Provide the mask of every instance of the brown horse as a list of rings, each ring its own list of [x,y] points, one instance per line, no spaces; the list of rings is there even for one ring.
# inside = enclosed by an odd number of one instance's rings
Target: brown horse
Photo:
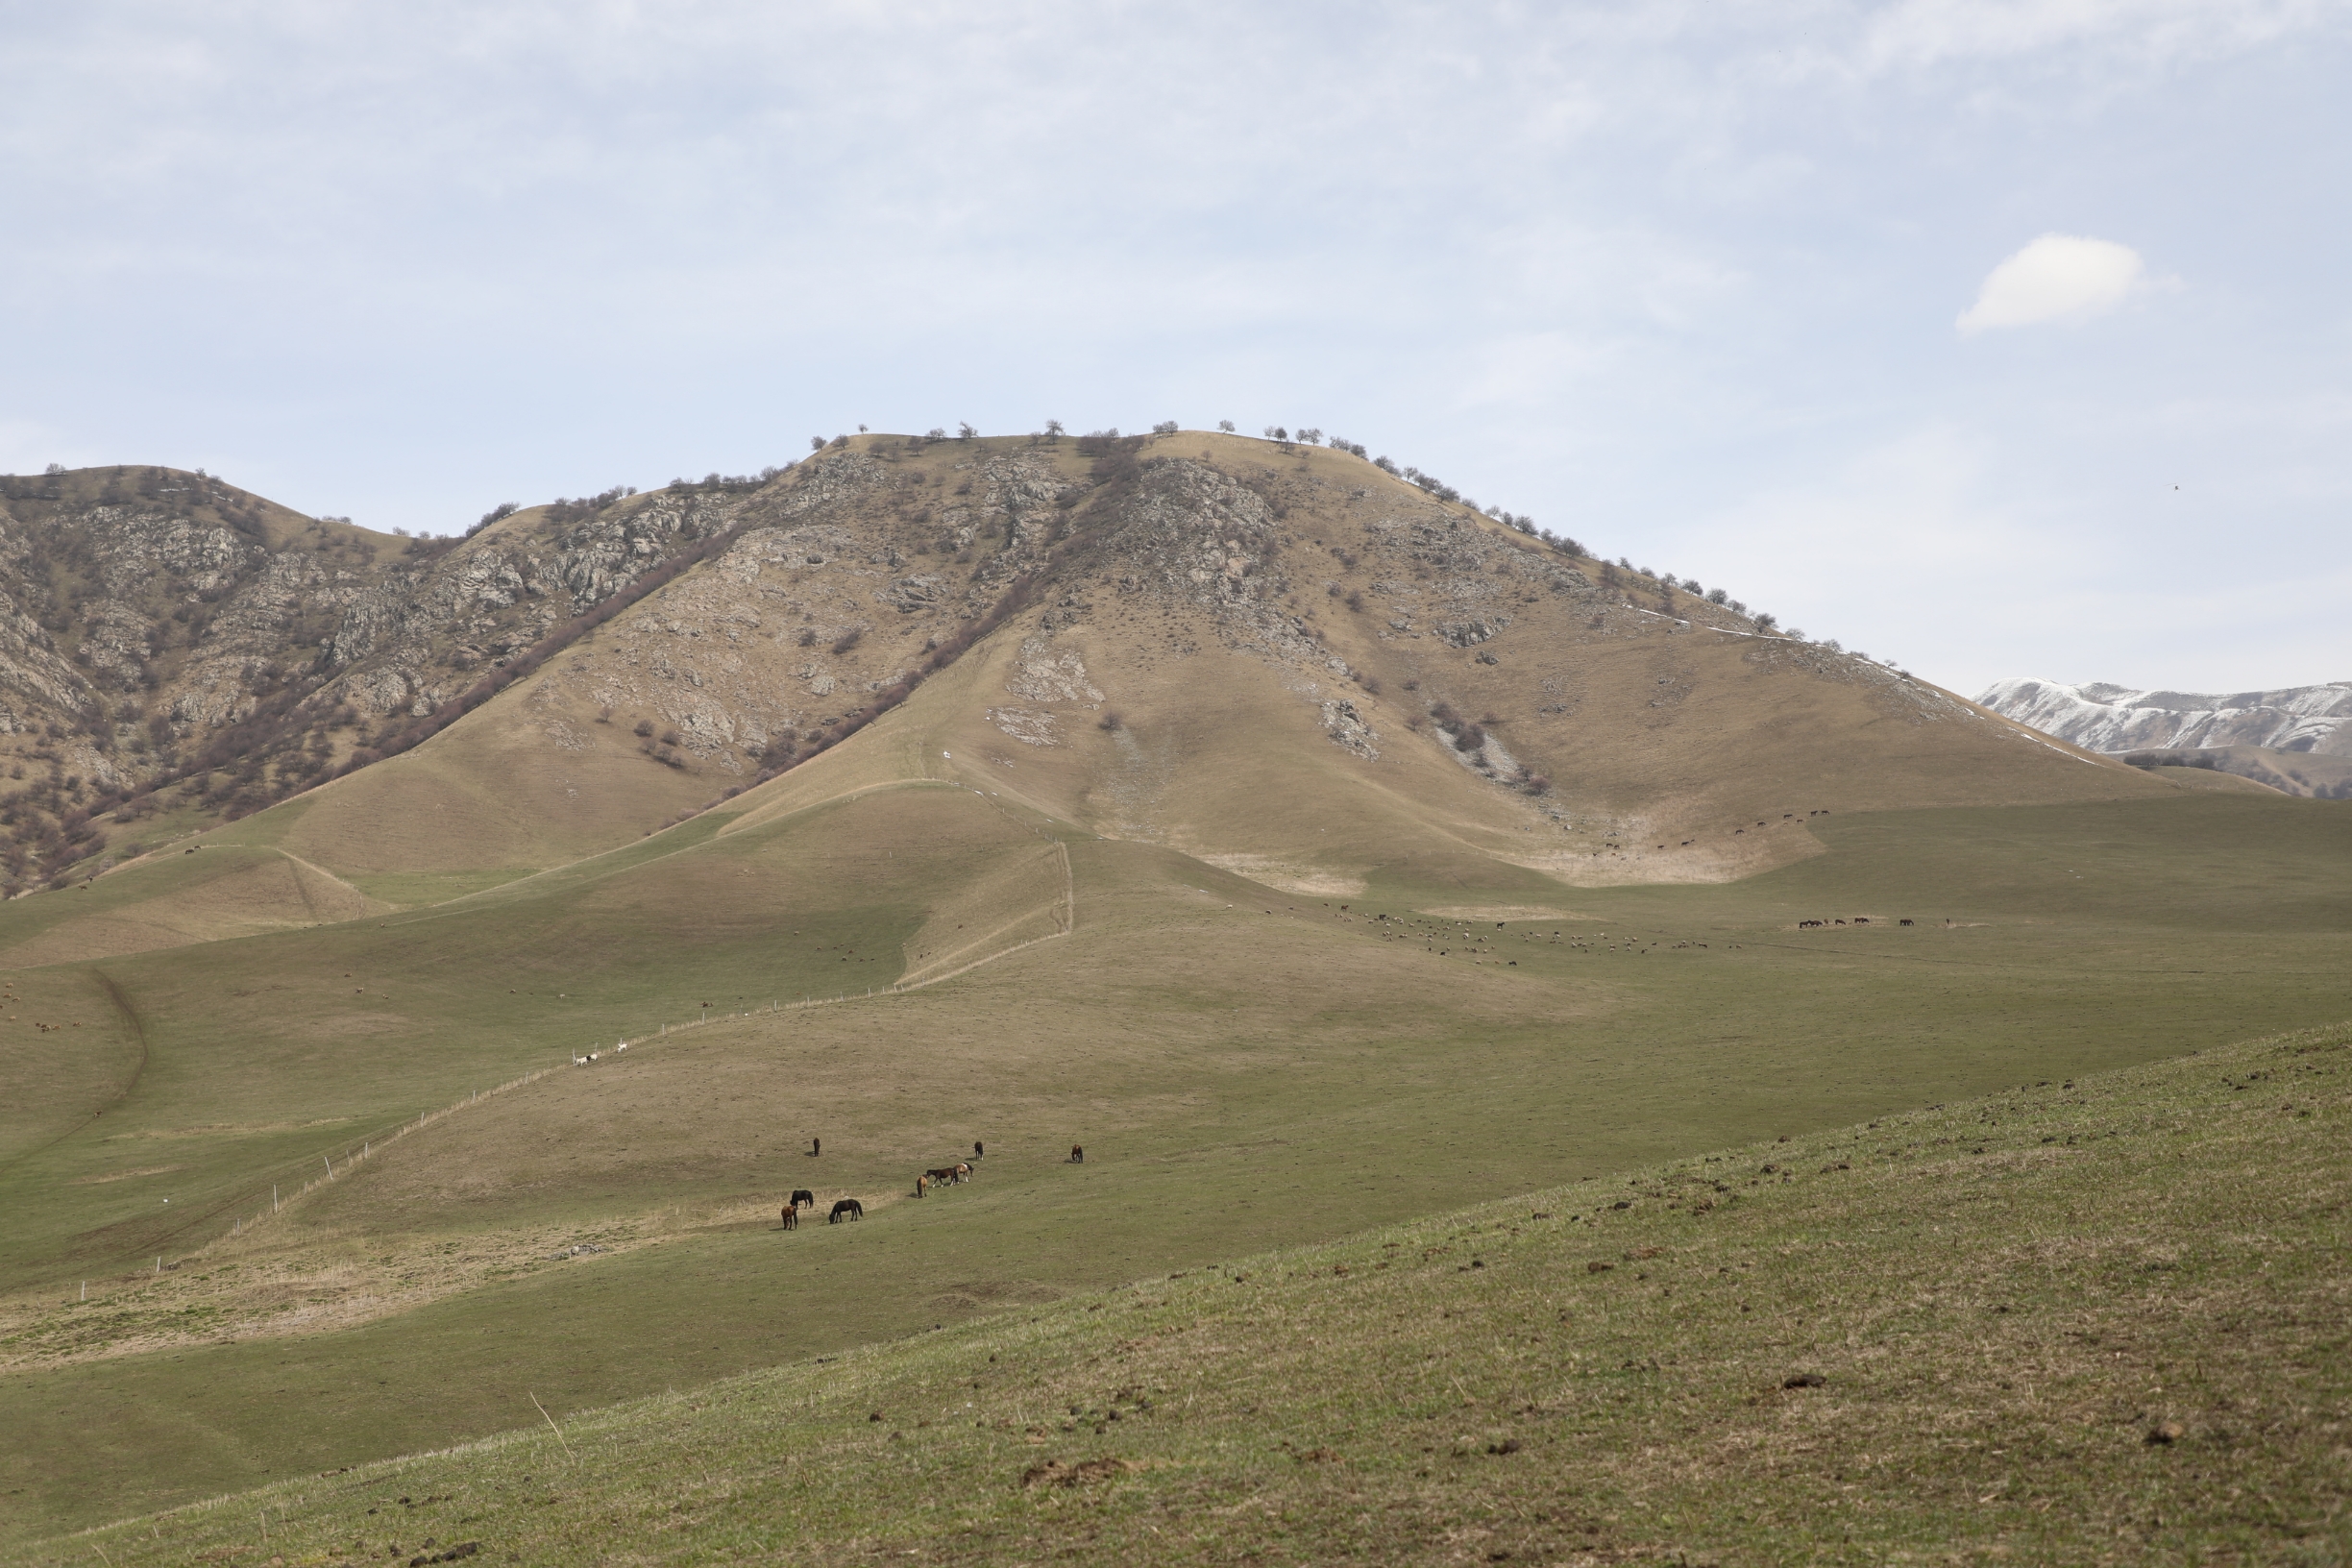
[[[782,1211],[781,1228],[788,1231],[796,1230],[798,1223],[798,1208],[796,1204],[787,1204]]]

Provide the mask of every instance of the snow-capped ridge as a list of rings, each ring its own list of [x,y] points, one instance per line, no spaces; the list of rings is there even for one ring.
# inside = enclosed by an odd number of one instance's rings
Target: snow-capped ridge
[[[1995,682],[1975,698],[1980,706],[2092,751],[2121,752],[2141,749],[2259,747],[2279,750],[2352,754],[2352,681],[2328,682],[2304,687],[2228,694],[2201,694],[2130,688],[2102,682],[2068,685],[2032,677],[2015,677]]]

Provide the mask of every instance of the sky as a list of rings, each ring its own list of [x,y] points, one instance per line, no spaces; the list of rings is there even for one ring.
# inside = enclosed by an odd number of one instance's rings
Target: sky
[[[1662,0],[1656,4],[1040,4],[224,0],[208,5],[0,0],[0,473],[122,462],[201,467],[304,511],[429,533],[459,532],[492,505],[788,463],[837,431],[953,429],[1317,426],[1632,563],[1715,586],[1799,627],[1969,694],[2004,675],[2230,692],[2352,676],[2352,0]]]

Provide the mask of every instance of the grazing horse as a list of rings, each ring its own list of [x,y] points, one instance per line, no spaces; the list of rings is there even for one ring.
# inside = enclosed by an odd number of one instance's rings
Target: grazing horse
[[[984,1157],[984,1146],[980,1140],[975,1140],[973,1147],[973,1159],[976,1161]]]
[[[795,1204],[788,1204],[781,1210],[781,1228],[785,1230],[796,1230],[798,1223],[798,1206]]]
[[[955,1179],[958,1184],[968,1182],[973,1177],[973,1167],[968,1163],[959,1163],[955,1167]]]
[[[1084,1155],[1082,1146],[1073,1145],[1070,1154],[1066,1163],[1075,1164],[1083,1163]]]
[[[929,1173],[919,1175],[913,1195],[919,1198],[926,1197],[931,1179]]]
[[[853,1198],[845,1197],[832,1206],[828,1218],[828,1224],[841,1223],[845,1217],[855,1220],[862,1220],[863,1211],[861,1202]]]
[[[943,1167],[936,1167],[926,1171],[926,1177],[930,1182],[940,1185],[951,1185],[957,1181],[957,1171],[959,1167],[951,1165]]]
[[[813,1191],[809,1189],[795,1189],[791,1195],[792,1207],[796,1210],[803,1206],[813,1209],[818,1204]]]

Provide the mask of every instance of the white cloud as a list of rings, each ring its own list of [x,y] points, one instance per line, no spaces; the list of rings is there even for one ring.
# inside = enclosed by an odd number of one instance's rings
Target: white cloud
[[[2037,238],[1995,267],[1982,283],[1975,304],[1955,322],[1962,333],[2068,320],[2079,320],[2110,309],[2144,284],[2144,263],[2137,252],[2122,244],[2092,238],[2052,233]]]

